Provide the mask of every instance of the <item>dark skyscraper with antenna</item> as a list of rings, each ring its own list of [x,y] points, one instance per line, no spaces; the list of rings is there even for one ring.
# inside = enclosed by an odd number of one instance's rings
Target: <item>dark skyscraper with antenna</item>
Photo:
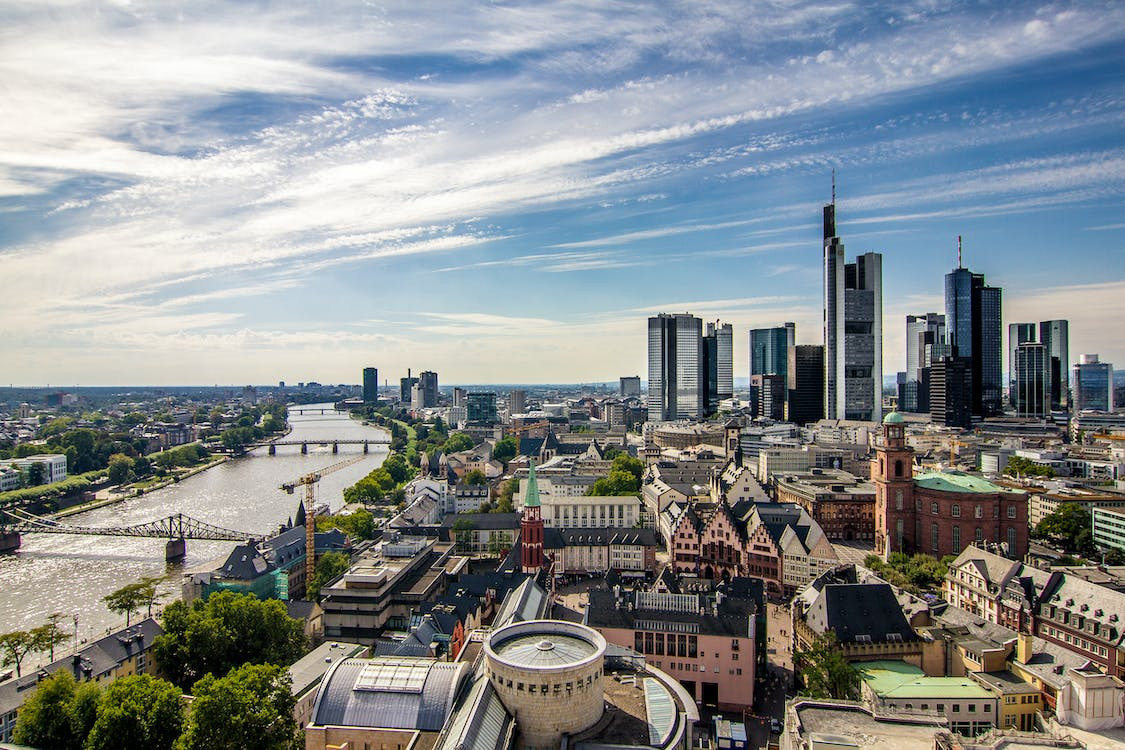
[[[961,265],[960,237],[958,240],[958,267],[945,276],[945,305],[947,330],[954,357],[966,360],[971,374],[971,394],[970,411],[973,416],[984,418],[1001,414],[1003,402],[1001,308],[1001,288],[987,286],[983,274],[973,273]]]

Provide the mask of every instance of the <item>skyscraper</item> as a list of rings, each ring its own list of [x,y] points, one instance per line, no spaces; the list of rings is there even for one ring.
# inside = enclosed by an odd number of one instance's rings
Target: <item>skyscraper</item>
[[[424,408],[430,408],[438,406],[438,376],[436,372],[430,371],[423,371],[419,377],[419,382],[422,387],[423,402]]]
[[[619,378],[619,394],[622,398],[635,397],[639,397],[641,393],[640,376],[627,376]]]
[[[930,415],[934,423],[966,429],[971,427],[972,370],[968,359],[948,356],[932,360],[929,370]]]
[[[779,327],[752,329],[749,333],[749,339],[751,387],[751,408],[755,416],[768,416],[775,419],[785,419],[788,391],[796,388],[795,355],[795,323],[787,323]],[[761,400],[756,390],[763,381],[754,382],[754,376],[779,376],[782,390],[782,396],[772,402],[781,410],[778,416],[767,414],[760,410]]]
[[[906,412],[929,413],[928,379],[922,370],[929,368],[932,348],[935,344],[943,344],[946,339],[945,315],[935,313],[927,313],[919,316],[910,315],[906,317],[907,336],[906,341],[907,362],[904,381],[899,394],[899,410]]]
[[[688,314],[662,314],[648,319],[648,421],[665,421],[685,418],[696,419],[703,416],[705,407],[704,396],[706,374],[703,349],[702,320]]]
[[[522,414],[526,411],[526,392],[521,389],[511,390],[509,397],[509,415]]]
[[[474,423],[495,424],[498,420],[496,405],[496,392],[472,392],[467,394],[466,400],[467,420]]]
[[[1016,407],[1017,415],[1023,417],[1041,417],[1048,413],[1050,406],[1050,382],[1049,359],[1046,346],[1042,343],[1024,342],[1017,345],[1014,362],[1014,368],[1016,384]]]
[[[405,378],[400,378],[400,400],[405,404],[411,403],[412,388],[418,382],[418,378],[411,376],[411,369],[408,367],[408,374]]]
[[[1016,351],[1019,345],[1023,343],[1036,341],[1036,327],[1034,323],[1010,323],[1008,327],[1008,346],[1009,354],[1008,363],[1009,385],[1009,402],[1012,407],[1016,407],[1017,396],[1016,381]]]
[[[1114,409],[1113,364],[1100,362],[1098,354],[1082,354],[1079,363],[1074,365],[1073,372],[1074,399],[1073,408],[1075,412],[1086,410],[1111,411]]]
[[[1001,292],[1001,288],[986,286],[983,274],[975,274],[960,266],[945,276],[945,294],[946,322],[950,342],[956,357],[968,360],[972,383],[971,412],[974,416],[985,417],[1001,414],[1002,397]]]
[[[1069,372],[1069,336],[1068,332],[1069,324],[1067,320],[1048,320],[1039,323],[1039,341],[1047,348],[1048,368],[1050,379],[1050,410],[1068,410],[1070,398],[1068,378]]]
[[[363,401],[367,404],[372,404],[378,401],[378,368],[370,367],[363,368]]]
[[[855,263],[845,264],[844,247],[836,233],[834,191],[833,202],[825,206],[823,214],[824,264],[825,416],[830,419],[841,418],[880,422],[882,415],[882,293],[881,254],[870,252],[857,257]]]
[[[806,424],[823,419],[825,366],[824,347],[820,345],[799,345],[794,347],[794,366],[795,388],[788,393],[788,421],[798,424]]]

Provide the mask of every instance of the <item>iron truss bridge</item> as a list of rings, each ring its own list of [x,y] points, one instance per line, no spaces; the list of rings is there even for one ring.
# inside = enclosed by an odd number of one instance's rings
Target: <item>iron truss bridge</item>
[[[6,530],[24,534],[37,533],[158,538],[174,540],[208,540],[245,542],[251,539],[262,539],[265,535],[244,533],[212,525],[183,514],[172,515],[153,521],[128,526],[108,527],[94,527],[65,524],[50,518],[41,517],[19,509],[10,509],[3,511],[9,518]]]

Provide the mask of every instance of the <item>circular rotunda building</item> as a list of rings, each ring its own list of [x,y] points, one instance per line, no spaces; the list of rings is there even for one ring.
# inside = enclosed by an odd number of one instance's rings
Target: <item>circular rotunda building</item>
[[[560,621],[535,620],[510,624],[491,633],[484,646],[489,680],[506,708],[514,715],[521,737],[520,746],[524,748],[558,747],[563,735],[572,735],[590,727],[600,719],[604,708],[602,683],[606,642],[600,633],[584,625]]]

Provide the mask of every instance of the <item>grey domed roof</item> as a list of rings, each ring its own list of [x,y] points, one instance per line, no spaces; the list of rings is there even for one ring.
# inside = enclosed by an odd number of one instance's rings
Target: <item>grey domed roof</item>
[[[562,633],[541,632],[515,636],[494,646],[494,652],[506,662],[532,667],[559,667],[583,661],[596,653],[597,647],[585,639]]]

